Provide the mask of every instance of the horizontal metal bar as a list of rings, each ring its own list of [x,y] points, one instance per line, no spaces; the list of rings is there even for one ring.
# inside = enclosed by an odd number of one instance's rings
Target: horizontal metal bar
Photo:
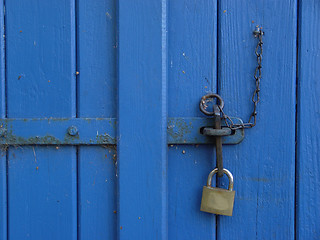
[[[49,118],[47,119],[0,119],[0,123],[3,129],[7,131],[0,131],[0,144],[17,145],[61,145],[88,145],[111,144],[116,144],[116,119],[112,118],[75,118],[71,119],[63,118]]]
[[[116,132],[117,124],[115,118],[35,118],[31,119],[0,119],[0,145],[93,145],[116,144]],[[202,135],[200,132],[200,127],[209,127],[213,125],[212,119],[208,118],[169,118],[167,130],[168,136],[168,144],[210,144],[214,143],[214,138]],[[237,130],[232,135],[222,137],[223,144],[236,144],[242,141],[244,134],[244,130]],[[236,123],[241,123],[241,119],[232,119]]]

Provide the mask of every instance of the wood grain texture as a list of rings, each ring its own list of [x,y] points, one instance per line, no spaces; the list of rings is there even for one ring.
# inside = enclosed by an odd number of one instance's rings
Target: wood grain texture
[[[100,0],[92,1],[78,0],[77,17],[77,44],[78,48],[77,55],[77,62],[79,74],[77,77],[78,85],[78,117],[116,117],[117,105],[117,60],[116,55],[117,51],[116,30],[116,23],[117,19],[116,10],[116,0],[108,1]]]
[[[30,147],[23,146],[17,149],[10,148],[8,155],[9,159],[8,168],[8,220],[8,236],[12,239],[77,239],[77,194],[76,196],[77,184],[76,179],[77,170],[75,154],[76,150],[75,147],[61,147],[57,150],[55,146],[45,147]]]
[[[193,0],[180,0],[178,1],[170,1],[169,6],[169,57],[168,62],[169,68],[169,79],[168,91],[170,98],[168,108],[170,117],[201,117],[205,116],[199,110],[198,104],[202,96],[208,93],[216,92],[216,85],[217,81],[216,77],[217,57],[217,42],[216,38],[217,26],[217,17],[216,12],[217,5],[216,1],[210,0],[201,1],[201,4]]]
[[[319,41],[320,37],[320,24],[320,2],[315,0],[309,1],[301,0],[299,3],[299,45],[298,94],[298,127],[297,148],[298,152],[297,159],[297,188],[296,231],[297,239],[320,239],[320,230],[319,226],[320,220],[319,200],[320,178],[319,174],[320,170],[319,153],[320,155],[320,144],[319,137],[320,127],[319,123],[320,119],[320,106],[319,104],[320,90],[319,76],[320,72],[320,45]]]
[[[60,0],[55,2],[34,0],[20,4],[19,1],[14,0],[6,2],[6,61],[8,110],[8,117],[34,118],[35,117],[67,117],[76,115],[75,93],[76,89],[75,72],[76,61],[75,54],[75,16],[74,1],[66,1]]]
[[[0,239],[3,240],[7,239],[7,163],[6,152],[1,150],[0,153],[0,220],[1,218],[0,225]],[[5,67],[5,43],[4,20],[5,20],[4,13],[4,1],[0,1],[0,99],[1,103],[0,104],[0,117],[5,119],[6,115],[6,91],[5,93],[6,88]]]
[[[78,0],[77,11],[77,69],[79,73],[77,80],[78,103],[77,116],[81,118],[88,117],[100,118],[105,117],[116,117],[117,99],[117,81],[116,77],[117,69],[117,62],[116,55],[117,51],[116,32],[116,1],[110,1],[100,0],[92,1]],[[116,203],[117,195],[117,183],[116,170],[117,159],[115,147],[99,146],[79,146],[78,157],[79,164],[78,169],[78,203],[79,239],[116,239],[117,229],[117,207]],[[107,128],[104,131],[108,132]]]
[[[117,214],[116,197],[116,188],[117,184],[116,169],[116,153],[115,149],[98,146],[84,146],[79,147],[78,158],[79,156],[78,176],[78,189],[79,239],[116,239],[117,225],[116,218]]]
[[[167,111],[167,1],[145,1],[141,0],[135,1],[120,0],[118,4],[119,23],[118,28],[119,33],[118,98],[118,157],[119,161],[118,202],[118,239],[167,239],[167,145],[166,141]]]
[[[0,162],[0,195],[0,215],[1,219],[0,228],[0,239],[3,240],[7,239],[7,169],[6,152],[1,151],[2,157],[1,155]]]
[[[102,146],[18,146],[9,148],[7,155],[0,155],[0,239],[187,239],[320,239],[319,223],[320,213],[318,205],[320,182],[319,175],[319,103],[319,37],[320,3],[315,0],[237,0],[215,1],[175,0],[137,1],[33,0],[25,1],[9,0],[4,2],[0,0],[0,117],[19,118],[23,125],[23,118],[118,118],[118,147]],[[261,92],[261,100],[259,104],[257,126],[245,131],[245,139],[240,145],[223,146],[224,166],[234,174],[236,196],[233,217],[211,215],[200,211],[201,192],[209,173],[215,166],[214,145],[167,145],[167,118],[184,118],[205,117],[198,109],[199,100],[205,93],[218,92],[225,100],[225,112],[231,116],[241,117],[245,121],[252,110],[251,96],[255,86],[253,75],[256,64],[254,51],[257,41],[251,34],[256,25],[262,25],[265,32]],[[226,188],[228,182],[224,177],[220,186]],[[188,134],[188,129],[181,127]]]
[[[169,145],[168,157],[169,161],[168,168],[169,198],[169,239],[216,239],[216,217],[214,215],[200,211],[202,188],[206,183],[209,172],[214,168],[214,161],[212,149],[212,146],[195,145]]]
[[[60,117],[76,117],[76,90],[75,67],[76,62],[75,41],[75,2],[62,0],[54,1],[42,1],[34,0],[25,2],[15,1],[6,1],[6,54],[8,117],[13,118]],[[76,147],[31,147],[22,146],[9,148],[8,167],[8,234],[11,239],[77,239],[77,168]]]
[[[218,11],[219,21],[219,51],[218,63],[219,69],[219,91],[225,102],[225,112],[232,116],[238,116],[246,121],[253,108],[251,99],[255,83],[253,76],[255,68],[257,64],[254,52],[257,42],[252,33],[256,25],[261,25],[265,31],[260,101],[258,108],[257,126],[252,129],[247,130],[244,141],[238,146],[224,146],[224,166],[233,173],[235,181],[234,188],[236,194],[233,217],[218,217],[218,239],[294,239],[294,215],[295,175],[295,108],[296,66],[297,6],[297,0],[276,1],[252,0],[246,1],[230,0],[228,1],[220,1]],[[227,186],[227,182],[224,182],[223,186]]]
[[[216,92],[217,81],[216,77],[217,73],[217,2],[212,0],[207,0],[199,2],[193,0],[169,1],[169,30],[168,34],[169,42],[169,54],[168,65],[169,81],[168,88],[169,98],[168,105],[170,117],[205,117],[199,110],[199,102],[202,96],[208,93]],[[206,183],[207,177],[210,171],[214,168],[215,162],[213,149],[213,145],[196,147],[191,145],[180,146],[174,145],[169,148],[168,162],[169,206],[169,239],[215,239],[215,222],[215,216],[200,211],[200,207],[202,188]]]

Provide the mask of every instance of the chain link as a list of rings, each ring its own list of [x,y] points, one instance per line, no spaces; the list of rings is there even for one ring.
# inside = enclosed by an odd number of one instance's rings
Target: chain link
[[[238,124],[234,124],[232,120],[229,116],[225,114],[222,108],[220,106],[219,108],[222,114],[222,116],[227,126],[228,127],[233,130],[241,129],[246,128],[251,128],[255,126],[256,125],[257,111],[257,106],[260,100],[260,81],[262,77],[262,71],[261,73],[262,66],[263,42],[262,38],[264,34],[264,33],[260,27],[257,27],[253,33],[254,33],[255,37],[258,37],[258,43],[255,49],[255,53],[257,58],[257,66],[255,70],[254,77],[256,86],[252,97],[253,106],[253,111],[251,114],[247,123]]]

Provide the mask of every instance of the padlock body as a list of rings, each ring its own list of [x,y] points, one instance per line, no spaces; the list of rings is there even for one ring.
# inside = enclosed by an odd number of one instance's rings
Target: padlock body
[[[212,213],[220,215],[223,215],[232,216],[234,201],[235,195],[235,191],[231,191],[226,189],[212,187],[204,186],[202,195],[201,206],[200,210],[205,212]]]

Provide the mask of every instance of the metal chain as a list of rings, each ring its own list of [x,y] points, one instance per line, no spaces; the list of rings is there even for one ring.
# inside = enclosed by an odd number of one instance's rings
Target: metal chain
[[[233,130],[248,128],[252,128],[256,125],[257,109],[258,102],[260,101],[260,81],[262,77],[262,71],[261,73],[262,66],[263,42],[262,38],[264,34],[264,33],[260,27],[256,27],[255,31],[253,32],[256,38],[257,36],[258,38],[258,43],[255,49],[255,53],[257,58],[257,66],[255,70],[254,76],[256,87],[253,93],[252,100],[254,107],[253,106],[253,111],[251,114],[247,123],[238,124],[234,124],[231,118],[227,115],[226,115],[221,107],[219,107],[222,114],[222,116],[227,126],[228,127]]]

